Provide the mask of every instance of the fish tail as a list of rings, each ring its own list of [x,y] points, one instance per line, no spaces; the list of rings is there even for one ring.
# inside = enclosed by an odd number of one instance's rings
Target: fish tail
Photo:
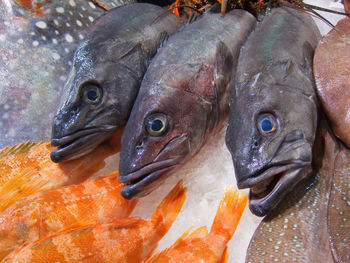
[[[186,190],[182,184],[182,179],[178,183],[171,191],[163,200],[159,205],[153,214],[150,220],[155,226],[155,228],[161,235],[165,235],[168,230],[177,217],[181,209],[186,198]]]
[[[240,192],[236,189],[234,189],[233,185],[229,185],[226,189],[222,199],[221,200],[211,229],[211,233],[214,234],[225,236],[230,240],[232,237],[236,229],[245,208],[248,198],[248,194],[245,192]]]

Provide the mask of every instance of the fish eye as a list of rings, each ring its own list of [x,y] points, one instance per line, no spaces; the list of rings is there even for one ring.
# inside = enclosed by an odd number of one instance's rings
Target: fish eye
[[[259,132],[263,135],[270,135],[274,133],[276,131],[277,127],[277,121],[274,115],[267,113],[265,113],[258,117],[258,119],[257,124]]]
[[[83,89],[82,94],[83,92],[83,97],[84,101],[90,104],[97,104],[102,98],[102,89],[98,86],[94,84],[89,84],[83,87]]]
[[[146,118],[145,125],[146,131],[152,136],[160,136],[166,133],[168,129],[168,121],[166,115],[165,115],[161,113],[153,113]]]

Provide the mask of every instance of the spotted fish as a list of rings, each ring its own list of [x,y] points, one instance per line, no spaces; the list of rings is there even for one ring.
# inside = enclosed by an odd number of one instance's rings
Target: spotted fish
[[[24,1],[19,0],[15,3],[7,0],[0,0],[0,77],[1,81],[0,96],[0,147],[17,144],[29,140],[36,142],[50,139],[52,119],[57,108],[59,95],[67,77],[74,51],[79,43],[85,38],[86,31],[97,17],[101,16],[105,11],[95,6],[91,1],[83,0]],[[35,2],[44,4],[34,10],[40,10],[39,14],[33,10]],[[23,6],[24,2],[29,3],[27,7]]]
[[[234,10],[223,17],[218,13],[211,12],[201,17],[170,37],[166,43],[158,52],[148,69],[142,82],[140,90],[123,134],[120,164],[120,181],[129,184],[122,189],[123,195],[127,198],[146,195],[162,183],[171,170],[193,157],[223,122],[228,114],[228,101],[230,97],[236,64],[240,48],[256,24],[255,18],[247,12],[240,10]]]
[[[236,95],[231,98],[229,124],[226,135],[226,144],[232,155],[238,187],[251,189],[249,204],[251,210],[254,214],[262,216],[272,210],[294,186],[311,171],[312,151],[318,119],[317,112],[318,108],[312,69],[312,62],[314,50],[320,38],[320,34],[316,25],[309,15],[291,8],[273,8],[251,35],[242,49],[237,68],[236,87]]]
[[[52,161],[59,162],[77,158],[93,150],[97,145],[110,137],[113,132],[125,124],[128,118],[143,76],[151,59],[155,54],[158,48],[167,37],[178,30],[183,23],[182,19],[156,5],[141,3],[137,3],[110,10],[107,14],[96,21],[89,31],[86,39],[79,46],[74,56],[72,69],[64,88],[60,105],[54,119],[51,143],[59,148],[51,153]]]
[[[318,149],[320,168],[316,169],[316,176],[302,183],[279,204],[276,209],[263,220],[254,234],[248,249],[246,263],[265,262],[297,262],[301,263],[332,262],[350,262],[348,250],[350,244],[349,231],[350,223],[350,200],[349,167],[350,151],[339,144],[335,138],[327,132],[325,136],[324,151],[321,146]]]

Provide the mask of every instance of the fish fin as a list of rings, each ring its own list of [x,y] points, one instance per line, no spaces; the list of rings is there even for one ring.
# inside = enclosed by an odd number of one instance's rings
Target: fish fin
[[[49,181],[43,178],[40,174],[37,169],[31,168],[27,168],[22,171],[13,177],[3,185],[0,189],[0,211],[2,211],[12,204],[25,197],[43,190],[50,188]]]
[[[207,227],[203,226],[204,227],[201,227],[192,232],[188,237],[188,239],[193,239],[198,238],[200,239],[205,237],[209,234],[208,233]]]
[[[0,150],[0,158],[1,158],[8,155],[15,154],[25,153],[26,152],[33,147],[39,145],[43,144],[46,142],[33,143],[35,142],[26,141],[28,142],[21,143],[17,145],[14,145],[10,147],[6,147]],[[47,141],[46,143],[48,143]]]
[[[245,192],[240,192],[236,189],[234,189],[233,185],[229,185],[226,189],[222,199],[221,200],[211,229],[211,233],[218,235],[222,235],[226,236],[230,241],[236,229],[245,208],[248,198],[248,194]]]
[[[183,205],[186,198],[186,189],[182,185],[182,180],[180,180],[174,188],[170,192],[162,201],[158,206],[155,211],[151,217],[150,221],[156,226],[155,228],[160,230],[164,235],[170,227],[177,217]]]
[[[220,262],[221,263],[227,263],[228,261],[229,254],[228,249],[228,247],[226,246],[221,259]]]

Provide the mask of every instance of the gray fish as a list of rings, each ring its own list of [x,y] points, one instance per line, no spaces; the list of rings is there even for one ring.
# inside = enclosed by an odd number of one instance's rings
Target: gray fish
[[[250,263],[263,262],[296,262],[300,263],[339,262],[349,262],[348,260],[343,261],[333,260],[330,242],[330,236],[327,225],[327,210],[332,206],[329,202],[335,164],[339,150],[336,139],[327,133],[325,137],[324,151],[319,143],[317,151],[317,158],[322,160],[316,161],[321,163],[320,168],[315,168],[316,176],[309,178],[300,184],[291,192],[286,197],[269,215],[265,217],[255,232],[247,251],[246,262]],[[337,213],[338,223],[347,217],[342,214],[344,207],[349,212],[349,206],[342,205],[341,208],[337,207]],[[343,228],[340,238],[349,238],[349,228]],[[348,252],[349,241],[347,241],[345,246],[342,250],[343,256],[346,249]],[[335,245],[341,245],[345,243],[332,243]],[[330,228],[339,228],[339,225]],[[347,223],[344,220],[341,224]]]
[[[97,17],[101,16],[105,11],[95,6],[92,2],[84,0],[63,0],[43,1],[44,5],[39,9],[31,10],[23,9],[12,1],[0,0],[0,115],[0,148],[9,145],[18,144],[27,140],[35,141],[48,140],[50,136],[53,116],[58,105],[59,94],[68,74],[73,54],[79,42],[83,40],[87,29]],[[16,0],[17,3],[33,3],[36,1],[28,1]]]
[[[211,134],[212,135],[228,114],[228,104],[230,97],[239,50],[256,23],[255,17],[242,10],[235,10],[222,17],[217,13],[208,13],[191,24],[186,25],[181,31],[173,35],[159,51],[151,63],[142,82],[140,90],[123,134],[121,152],[119,181],[127,184],[122,191],[123,196],[129,199],[147,194],[161,184],[172,169],[183,163],[197,153]]]
[[[129,115],[143,76],[151,59],[155,54],[158,48],[167,37],[178,30],[182,24],[182,19],[156,5],[137,3],[110,10],[102,17],[98,19],[90,29],[85,40],[79,46],[74,56],[73,63],[69,77],[66,83],[59,108],[53,122],[51,145],[60,147],[51,153],[51,159],[56,162],[74,159],[92,151],[96,146],[110,137],[112,133],[125,124]]]
[[[273,8],[251,35],[241,51],[237,68],[236,81],[236,94],[231,100],[229,124],[226,135],[226,144],[232,156],[237,182],[239,188],[251,188],[249,204],[251,211],[261,217],[274,208],[287,192],[291,191],[296,184],[307,175],[307,171],[311,171],[312,152],[317,124],[317,105],[312,68],[313,53],[320,37],[317,27],[310,16],[300,11],[289,8]]]

